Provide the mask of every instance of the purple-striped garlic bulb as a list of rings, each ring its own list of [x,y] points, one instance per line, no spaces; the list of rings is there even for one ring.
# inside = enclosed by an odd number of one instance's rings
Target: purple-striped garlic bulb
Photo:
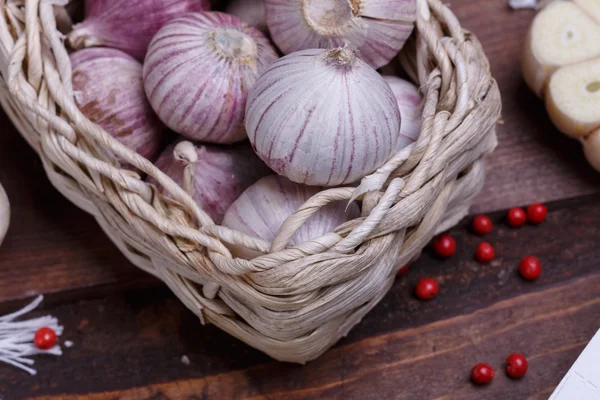
[[[70,46],[76,49],[99,46],[117,48],[142,61],[152,38],[161,27],[168,21],[191,12],[198,12],[208,10],[210,6],[210,0],[85,0],[85,20],[74,26],[73,31],[67,36]]]
[[[0,245],[1,245],[6,234],[9,226],[10,220],[10,207],[9,200],[4,189],[0,183]]]
[[[233,16],[218,12],[190,13],[189,15],[171,21],[161,28],[150,44],[144,65],[144,82],[147,96],[153,108],[165,124],[175,131],[191,139],[214,143],[231,143],[245,139],[244,118],[248,90],[255,84],[256,80],[278,57],[270,43],[261,32]]]
[[[400,151],[405,147],[416,141],[420,135],[423,106],[422,98],[417,87],[410,82],[394,76],[384,76],[385,81],[388,83],[398,103],[402,120],[399,139],[396,147],[396,151]]]
[[[142,65],[132,57],[121,51],[115,49],[101,48],[91,48],[77,51],[70,56],[73,70],[72,82],[75,95],[75,100],[82,113],[90,120],[100,126],[120,142],[144,157],[152,161],[159,152],[163,135],[164,127],[151,108],[145,96],[142,78]]]
[[[320,192],[322,188],[294,183],[281,176],[272,175],[263,178],[248,188],[228,209],[223,220],[223,226],[239,231],[271,243],[285,220],[293,214],[309,199]],[[345,222],[360,217],[359,206],[354,202],[349,205],[344,201],[336,201],[328,204],[307,220],[295,233],[291,238],[289,245],[299,245],[327,234]],[[260,255],[256,252],[235,246],[234,254],[239,257],[250,259]]]
[[[359,56],[374,68],[378,68],[388,63],[400,50],[412,32],[416,16],[416,0],[265,0],[266,13],[268,27],[274,41],[281,51],[287,54],[300,50],[314,48],[322,48],[329,49],[347,44],[358,49]]]
[[[272,172],[262,163],[247,144],[243,144],[232,146],[202,145],[195,145],[187,141],[181,141],[167,147],[155,162],[155,166],[166,174],[191,195],[200,208],[206,212],[217,225],[221,222],[226,211],[233,202],[251,185],[262,177]],[[158,190],[165,195],[170,196],[160,185]],[[148,181],[156,184],[155,180],[150,177]]]
[[[272,65],[259,79],[250,94],[246,111],[246,127],[250,141],[258,155],[276,172],[295,182],[318,186],[336,186],[355,182],[383,165],[395,151],[400,129],[400,114],[396,100],[389,86],[379,74],[363,61],[356,57],[354,52],[346,46],[332,50],[310,49],[290,54]]]
[[[226,12],[239,18],[245,22],[257,28],[262,32],[268,32],[266,18],[264,0],[234,0],[227,6]]]

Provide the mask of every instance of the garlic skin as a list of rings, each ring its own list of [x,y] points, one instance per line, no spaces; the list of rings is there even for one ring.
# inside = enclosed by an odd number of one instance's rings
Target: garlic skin
[[[600,25],[585,13],[574,3],[565,1],[556,1],[551,3],[538,13],[530,27],[526,40],[522,63],[523,76],[530,89],[540,97],[545,97],[545,89],[552,74],[558,69],[563,66],[576,63],[600,56]]]
[[[322,188],[296,184],[281,176],[272,175],[263,178],[247,189],[231,206],[227,211],[223,220],[223,226],[227,227],[270,242],[274,240],[278,231],[287,218],[293,214],[309,199],[320,192]],[[353,201],[346,210],[347,202],[339,201],[328,204],[322,208],[301,226],[292,237],[289,244],[292,246],[299,245],[327,234],[345,222],[360,217],[359,206]],[[243,258],[250,259],[260,255],[256,252],[246,249],[236,248],[234,254]]]
[[[0,183],[0,245],[2,244],[3,240],[6,235],[9,226],[10,220],[10,206],[8,198],[6,193],[4,189]]]
[[[144,64],[144,83],[147,96],[153,108],[165,124],[175,131],[191,139],[214,143],[228,144],[245,139],[244,116],[248,91],[267,67],[277,60],[278,56],[268,40],[261,32],[233,16],[218,12],[189,13],[164,25],[151,42]]]
[[[119,49],[139,60],[143,60],[150,41],[156,33],[167,21],[191,12],[196,12],[208,10],[210,6],[210,0],[85,0],[85,17],[84,21],[74,26],[74,30],[67,36],[69,44],[75,49],[91,47],[109,47]]]
[[[347,44],[358,49],[359,56],[374,68],[379,68],[390,62],[400,50],[412,32],[416,18],[416,0],[265,0],[267,24],[274,41],[281,51],[287,54],[304,49],[319,48],[330,49]]]
[[[100,126],[120,142],[147,159],[152,161],[159,152],[163,135],[164,127],[152,110],[145,96],[142,79],[142,65],[132,57],[118,50],[105,48],[91,48],[78,51],[71,55],[71,60],[73,71],[72,83],[75,93],[75,100],[82,113],[89,119]]]
[[[228,147],[212,145],[194,145],[190,142],[184,141],[166,147],[154,164],[185,190],[189,190],[189,184],[184,181],[184,173],[186,168],[190,168],[191,178],[191,196],[201,209],[205,211],[217,225],[221,222],[226,211],[233,202],[251,185],[261,178],[271,173],[267,166],[262,163],[247,144],[242,144]],[[187,146],[195,151],[195,155],[184,157],[178,157],[176,152],[182,153],[181,146]],[[171,196],[158,184],[159,191],[167,197]],[[147,182],[157,184],[155,180],[150,177]]]
[[[398,142],[396,146],[396,152],[417,141],[421,131],[421,120],[423,109],[423,101],[418,89],[415,85],[410,82],[394,76],[385,76],[383,77],[390,87],[398,103],[400,113],[402,120]]]
[[[266,19],[264,0],[234,0],[227,5],[226,13],[237,17],[243,21],[253,26],[262,32],[268,32],[268,29]]]
[[[259,79],[250,94],[246,111],[246,127],[250,141],[260,158],[278,174],[298,183],[319,186],[336,186],[355,182],[383,165],[395,151],[400,130],[400,114],[396,100],[390,87],[379,74],[356,56],[352,50],[345,47],[332,50],[310,49],[290,54],[272,65]]]

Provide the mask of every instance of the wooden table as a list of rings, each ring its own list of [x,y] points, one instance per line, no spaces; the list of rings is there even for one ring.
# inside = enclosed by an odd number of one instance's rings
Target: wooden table
[[[303,367],[278,363],[211,326],[204,327],[161,283],[137,270],[121,256],[90,217],[67,202],[47,182],[39,161],[3,115],[0,119],[0,180],[5,185],[13,205],[12,227],[0,253],[0,313],[19,307],[38,292],[47,294],[43,309],[33,314],[55,314],[66,328],[62,339],[74,342],[61,358],[37,357],[38,376],[34,377],[0,364],[0,399],[77,399],[361,399],[546,399],[600,325],[600,175],[586,165],[579,144],[560,135],[551,125],[540,102],[526,88],[520,76],[519,54],[533,11],[510,11],[504,0],[483,1],[453,0],[450,4],[465,26],[480,37],[504,96],[504,123],[499,129],[500,146],[489,161],[488,181],[472,212],[490,212],[497,227],[486,239],[495,245],[499,257],[487,267],[473,261],[474,249],[481,239],[469,233],[467,220],[452,231],[458,242],[459,252],[450,260],[438,261],[427,251],[394,286],[388,296],[345,339],[318,360]],[[502,219],[507,208],[535,201],[549,202],[550,212],[546,224],[509,230]],[[523,380],[511,381],[502,371],[505,357],[516,350],[528,356],[531,370]],[[539,256],[544,266],[543,276],[535,283],[523,282],[516,271],[519,260],[530,253]],[[431,302],[416,301],[411,291],[418,277],[433,276],[442,284],[439,297]],[[475,387],[468,381],[469,370],[477,362],[488,362],[496,368],[497,378],[488,387]],[[189,359],[189,366],[181,361],[184,355]]]

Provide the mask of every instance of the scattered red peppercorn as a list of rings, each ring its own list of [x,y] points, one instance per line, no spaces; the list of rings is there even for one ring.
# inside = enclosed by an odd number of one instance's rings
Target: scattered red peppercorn
[[[527,216],[525,212],[522,208],[513,208],[508,211],[507,220],[508,218],[508,225],[513,228],[517,228],[523,226],[527,221]]]
[[[495,256],[495,252],[494,248],[490,243],[486,242],[481,242],[476,249],[475,256],[478,261],[482,263],[488,263],[493,260]]]
[[[433,247],[435,254],[439,257],[443,258],[447,258],[451,256],[455,253],[456,249],[456,242],[451,236],[446,234],[443,234],[436,237],[433,242]]]
[[[57,342],[57,338],[56,334],[54,330],[48,327],[42,327],[35,332],[34,339],[34,345],[39,349],[43,350],[47,350],[55,346]]]
[[[507,357],[506,362],[507,363],[506,370],[507,374],[512,378],[519,378],[523,377],[526,373],[528,369],[528,362],[526,358],[522,354],[518,353],[512,353]]]
[[[493,368],[487,364],[481,363],[474,366],[471,370],[471,378],[474,383],[482,385],[490,383],[493,379],[495,374]]]
[[[418,281],[415,289],[415,293],[418,298],[422,300],[430,300],[436,297],[439,291],[439,287],[437,281],[432,278],[423,278]]]
[[[472,228],[475,233],[479,235],[484,235],[488,234],[492,231],[493,227],[492,220],[488,216],[484,215],[478,215],[473,218],[472,224]]]
[[[541,274],[541,266],[540,262],[536,257],[532,256],[527,256],[520,262],[519,271],[522,277],[527,280],[536,280]]]
[[[406,274],[408,271],[409,266],[407,265],[406,265],[399,269],[399,270],[397,274],[398,277],[400,277]]]
[[[547,207],[540,203],[534,203],[527,208],[527,218],[530,224],[540,224],[546,219],[547,213]]]

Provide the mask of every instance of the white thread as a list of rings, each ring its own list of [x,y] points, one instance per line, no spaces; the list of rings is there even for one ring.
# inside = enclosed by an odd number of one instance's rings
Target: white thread
[[[23,321],[14,321],[18,318],[38,307],[43,300],[43,296],[39,295],[33,302],[16,312],[0,317],[0,361],[12,365],[25,371],[32,375],[38,373],[35,369],[28,367],[34,364],[33,360],[25,357],[41,354],[49,354],[58,356],[62,354],[60,346],[56,345],[52,348],[47,350],[38,349],[34,344],[34,337],[37,330],[42,327],[48,327],[54,330],[57,336],[61,335],[63,331],[63,327],[58,324],[58,320],[50,315]]]

